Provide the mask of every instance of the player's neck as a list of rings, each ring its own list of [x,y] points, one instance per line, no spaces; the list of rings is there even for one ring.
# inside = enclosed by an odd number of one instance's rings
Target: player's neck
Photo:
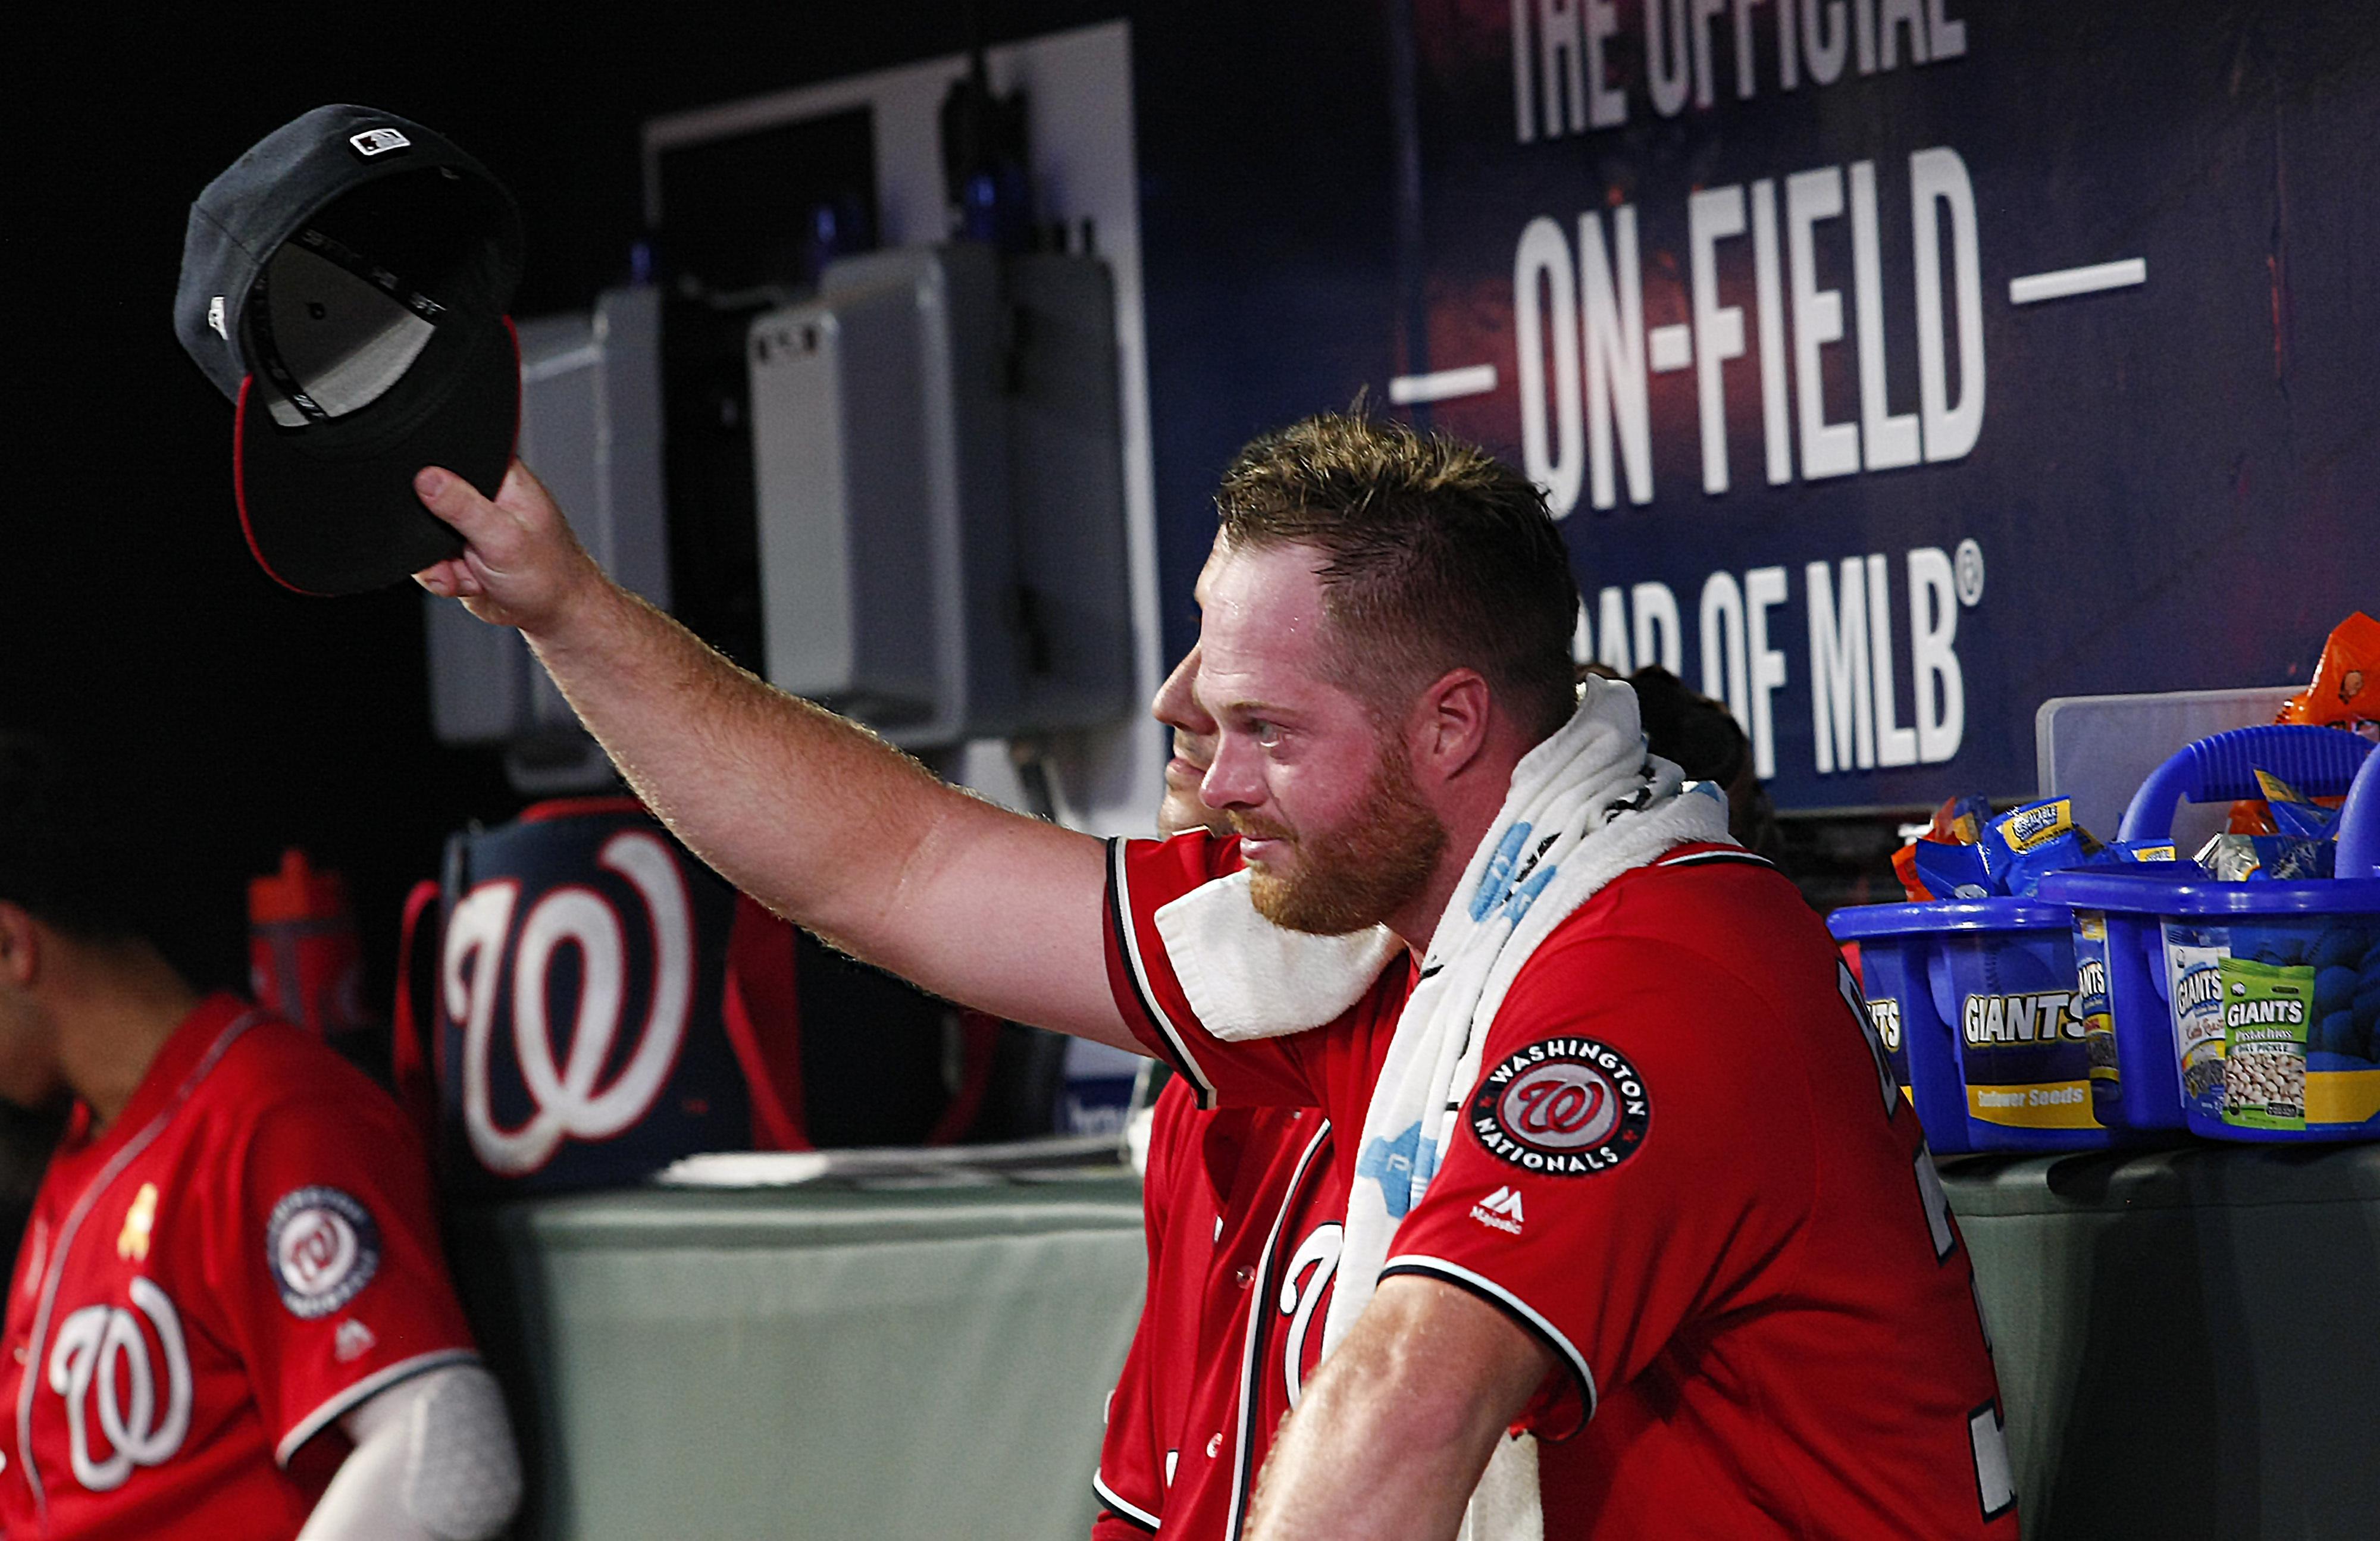
[[[91,1109],[93,1131],[105,1128],[120,1114],[176,1027],[198,1004],[200,996],[147,943],[78,944],[65,962],[51,1005],[59,1025],[60,1071],[73,1093]]]
[[[1476,841],[1463,848],[1463,859],[1451,863],[1443,857],[1425,890],[1382,922],[1416,959],[1423,957],[1458,883],[1464,863]],[[1456,837],[1450,833],[1450,852]]]
[[[1445,842],[1430,878],[1411,900],[1383,921],[1417,958],[1425,954],[1480,843],[1496,829],[1498,817],[1509,793],[1512,771],[1528,746],[1506,732],[1500,732],[1475,763],[1443,788],[1435,806],[1447,832]]]

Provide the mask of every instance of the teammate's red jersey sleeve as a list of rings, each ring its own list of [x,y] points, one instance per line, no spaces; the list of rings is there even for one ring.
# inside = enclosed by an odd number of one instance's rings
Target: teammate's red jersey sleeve
[[[1253,1103],[1311,1105],[1312,1099],[1287,1038],[1234,1046],[1227,1053],[1208,1037],[1175,974],[1157,924],[1157,913],[1168,904],[1240,868],[1237,839],[1193,831],[1161,842],[1119,840],[1111,842],[1107,961],[1111,992],[1125,1021],[1140,1040],[1191,1085],[1202,1108]]]
[[[237,1208],[206,1262],[277,1460],[285,1464],[303,1443],[382,1388],[437,1365],[475,1357],[472,1342],[443,1264],[427,1169],[414,1132],[391,1101],[358,1074],[326,1061],[309,1062],[310,1081],[261,1075],[256,1083],[263,1100],[229,1156]]]

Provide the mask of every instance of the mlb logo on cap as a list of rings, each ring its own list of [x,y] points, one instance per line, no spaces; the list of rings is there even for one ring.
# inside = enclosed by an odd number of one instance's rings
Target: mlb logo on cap
[[[524,242],[511,195],[474,159],[430,128],[355,104],[322,106],[267,136],[206,188],[189,212],[176,306],[176,335],[202,370],[237,406],[234,482],[243,528],[259,564],[284,586],[312,594],[344,594],[382,587],[461,551],[460,538],[419,505],[410,484],[422,466],[442,465],[492,496],[510,460],[519,415],[518,353],[505,312],[520,272]]]
[[[391,151],[408,147],[411,141],[399,130],[390,127],[385,127],[366,131],[351,136],[349,141],[360,154],[368,158]]]

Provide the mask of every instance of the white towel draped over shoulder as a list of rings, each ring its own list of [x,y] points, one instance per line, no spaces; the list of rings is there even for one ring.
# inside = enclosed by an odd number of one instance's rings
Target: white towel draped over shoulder
[[[1427,1189],[1450,1138],[1463,1098],[1478,1077],[1489,1023],[1533,950],[1608,881],[1688,842],[1728,842],[1725,801],[1715,787],[1684,783],[1678,767],[1647,752],[1633,690],[1620,682],[1588,679],[1576,715],[1519,762],[1499,817],[1475,853],[1430,941],[1419,984],[1403,1007],[1355,1147],[1340,1153],[1355,1169],[1338,1276],[1325,1329],[1325,1354],[1338,1347],[1371,1297],[1398,1223]],[[1282,930],[1256,914],[1244,873],[1208,884],[1160,910],[1156,923],[1187,997],[1209,1032],[1223,1039],[1258,1038],[1325,1025],[1358,999],[1395,953],[1396,940],[1382,929],[1322,939]],[[1535,1440],[1500,1440],[1474,1496],[1461,1533],[1465,1541],[1542,1541]]]
[[[1158,909],[1154,920],[1177,979],[1200,1024],[1216,1037],[1231,1042],[1297,1032],[1329,1023],[1354,1004],[1402,947],[1382,925],[1341,936],[1318,936],[1280,928],[1257,912],[1250,896],[1251,872],[1244,869],[1206,884]]]

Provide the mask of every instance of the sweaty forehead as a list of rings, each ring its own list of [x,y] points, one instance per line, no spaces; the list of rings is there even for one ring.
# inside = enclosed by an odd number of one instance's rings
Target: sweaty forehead
[[[1323,625],[1323,591],[1315,553],[1294,545],[1238,550],[1219,545],[1203,568],[1196,590],[1202,611],[1201,645],[1236,649],[1263,649],[1289,642],[1315,643]]]
[[[1198,695],[1210,708],[1240,701],[1273,700],[1323,676],[1327,641],[1317,554],[1296,545],[1235,550],[1219,543],[1199,577],[1196,592],[1202,608]]]

